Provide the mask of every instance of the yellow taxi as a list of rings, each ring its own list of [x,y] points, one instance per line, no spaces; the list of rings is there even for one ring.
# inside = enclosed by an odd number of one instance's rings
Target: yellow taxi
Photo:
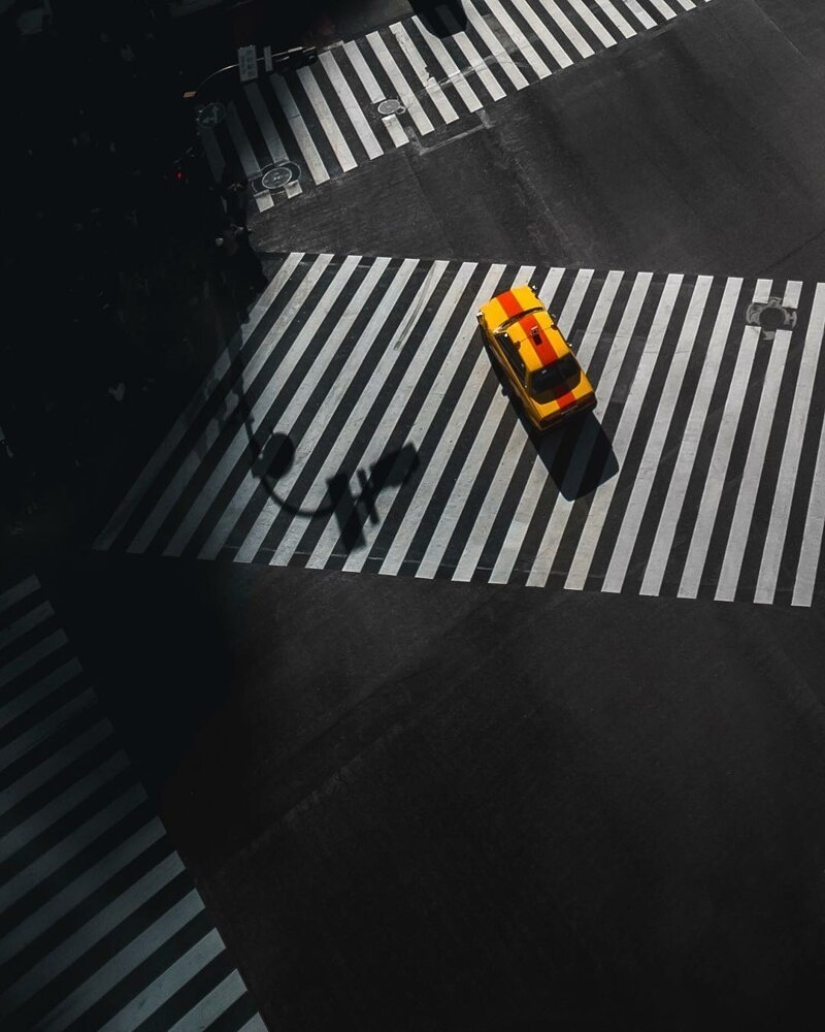
[[[484,343],[488,346],[533,425],[540,430],[550,428],[573,413],[580,413],[596,405],[594,389],[552,317],[530,286],[521,285],[504,292],[482,305],[477,315]]]

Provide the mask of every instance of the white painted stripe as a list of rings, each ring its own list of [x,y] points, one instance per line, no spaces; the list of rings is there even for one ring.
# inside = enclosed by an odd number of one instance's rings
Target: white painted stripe
[[[812,486],[805,522],[792,599],[792,606],[810,606],[812,603],[818,571],[825,525],[825,426],[822,428],[814,470]]]
[[[604,11],[605,15],[622,34],[627,39],[636,35],[636,31],[621,12],[616,9],[609,0],[595,0],[600,9]]]
[[[281,335],[296,316],[332,260],[332,255],[319,255],[304,275],[271,329],[250,355],[242,356],[242,370],[228,392],[229,399],[224,420],[231,417],[244,395],[246,384],[251,384],[275,347],[280,341]],[[130,553],[140,553],[150,547],[157,533],[201,465],[200,454],[206,454],[220,438],[224,429],[223,423],[213,419],[204,431],[199,442],[200,448],[189,452],[179,464],[172,479],[128,547]],[[213,499],[208,484],[199,494],[180,526],[170,546],[182,551],[197,526],[196,513],[204,513]],[[222,354],[216,366],[214,383],[219,383],[231,367],[232,351],[228,347]],[[186,425],[179,420],[168,440],[170,446],[164,450],[169,454],[183,436]],[[279,289],[272,298],[273,303],[280,290],[295,273],[298,263],[290,262],[289,267],[279,274]],[[207,381],[202,390],[203,402],[214,395],[214,386]],[[194,422],[199,413],[195,412],[186,423]]]
[[[466,379],[460,396],[449,415],[449,421],[424,469],[411,499],[379,570],[384,575],[395,575],[401,567],[435,491],[442,478],[460,433],[484,383],[491,375],[490,363],[484,351],[472,339],[478,332],[476,316],[479,304],[492,296],[490,292],[505,270],[499,265],[497,275],[493,276],[496,267],[491,268],[471,310],[468,310],[438,378],[446,385],[452,380],[469,347],[476,352],[472,368]],[[412,438],[423,436],[443,401],[443,396],[428,401],[417,416]],[[522,266],[512,281],[512,285],[530,281],[534,271],[534,266]],[[459,489],[455,504],[463,508],[463,489]],[[429,562],[435,560],[435,552],[428,547]],[[448,508],[444,508],[443,519],[449,519]]]
[[[100,1032],[132,1032],[189,982],[216,957],[224,951],[224,945],[217,930],[213,929],[178,958],[151,983],[105,1024],[100,1028]]]
[[[48,953],[27,969],[24,975],[6,989],[0,997],[7,1008],[19,1008],[57,977],[71,964],[90,950],[108,934],[124,923],[143,905],[163,889],[185,869],[177,853],[172,852],[112,901],[64,939]]]
[[[55,924],[76,908],[80,906],[95,892],[163,837],[166,833],[158,818],[153,818],[125,841],[115,846],[92,867],[70,882],[38,908],[9,929],[0,940],[0,962],[5,963],[41,936],[49,933]]]
[[[532,568],[527,580],[528,586],[544,586],[552,572],[559,546],[588,466],[600,427],[595,419],[582,425],[559,494],[556,499]],[[615,338],[596,388],[597,405],[594,411],[598,417],[606,412],[616,382],[652,279],[652,274],[643,272],[636,276]]]
[[[662,14],[666,21],[676,17],[676,12],[663,0],[650,0],[651,4]]]
[[[649,434],[647,442],[634,482],[602,587],[604,592],[621,592],[628,567],[653,487],[682,385],[688,362],[694,343],[692,337],[684,355],[678,346]],[[729,324],[737,305],[741,281],[728,280],[717,316]],[[703,291],[702,302],[704,306],[706,296]]]
[[[343,50],[360,80],[370,100],[374,105],[378,105],[386,96],[366,62],[355,42],[349,41],[344,44]],[[395,147],[403,146],[409,142],[409,138],[397,118],[392,115],[383,117],[382,121]]]
[[[30,575],[6,590],[0,596],[0,614],[4,612],[38,589],[40,585],[38,578],[34,575]]]
[[[328,317],[333,306],[360,264],[361,256],[347,256],[337,271],[332,281],[287,349],[274,377],[266,385],[245,420],[257,424],[265,419],[284,388],[289,375],[297,366],[315,335]],[[218,465],[213,471],[195,503],[164,553],[168,555],[179,554],[190,538],[238,462],[245,456],[249,461],[249,441],[247,427],[240,426]],[[248,470],[199,554],[201,558],[215,558],[224,544],[258,486],[259,482]],[[294,314],[287,309],[273,326],[270,336],[274,344],[282,344],[283,330],[291,324]],[[331,330],[334,339],[336,331]]]
[[[541,80],[551,75],[551,71],[514,20],[498,0],[487,0],[487,5],[515,46],[524,56],[527,62]],[[500,44],[496,39],[497,48],[505,55],[508,64],[512,64],[512,57],[508,54],[504,54]],[[503,58],[497,54],[500,64]]]
[[[654,484],[673,415],[685,377],[712,280],[707,277],[699,277],[668,371],[665,383],[634,482],[621,527],[618,533],[602,587],[602,591],[622,591],[645,509]],[[732,310],[735,306],[736,293],[725,297]]]
[[[767,278],[758,279],[754,289],[753,298],[753,303],[764,304],[768,302],[770,298],[774,280]]]
[[[0,886],[0,915],[32,888],[43,883],[49,876],[66,864],[98,837],[146,800],[142,787],[136,784],[127,789],[124,793],[82,824],[75,828],[63,839],[47,851],[41,854],[16,875]]]
[[[268,1032],[268,1031],[262,1019],[256,1013],[238,1032]]]
[[[641,5],[637,0],[624,0],[626,7],[639,21],[645,29],[655,28],[658,24]],[[596,0],[608,16],[613,17],[607,8],[612,6],[609,0]],[[631,29],[625,36],[631,35],[636,33],[636,29]]]
[[[489,407],[478,429],[475,440],[464,460],[459,473],[440,515],[415,574],[417,578],[431,579],[435,577],[486,457],[495,434],[509,405],[509,399],[499,390],[493,390]],[[522,428],[518,425],[516,434],[511,435],[512,450],[502,458],[501,480],[509,482],[513,467],[527,440]],[[484,529],[489,534],[490,526],[485,512]],[[486,362],[489,373],[489,362],[483,354],[479,361]],[[470,579],[466,576],[453,579]],[[505,471],[510,467],[510,475]]]
[[[725,487],[731,452],[747,391],[760,334],[759,327],[746,326],[744,331],[707,474],[699,508],[694,525],[689,549],[677,594],[684,598],[695,598],[700,584],[721,498]]]
[[[216,987],[200,1001],[182,1018],[171,1027],[170,1032],[200,1032],[208,1027],[218,1018],[238,999],[247,991],[240,976],[237,971],[233,971]]]
[[[243,323],[226,348],[220,353],[211,370],[162,443],[132,485],[126,496],[94,544],[95,549],[102,550],[110,548],[120,534],[136,506],[151,487],[192,423],[196,420],[213,395],[212,384],[220,382],[236,357],[242,357],[248,342],[266,313],[300,264],[304,256],[302,252],[293,252],[286,256],[280,268],[250,311],[247,323]]]
[[[620,471],[611,478],[600,483],[593,494],[585,522],[573,557],[565,584],[567,590],[582,590],[585,586],[595,552],[614,497],[633,437],[661,351],[663,342],[684,281],[682,275],[670,275],[665,283],[645,345],[634,374],[632,383],[623,407],[618,427],[611,437],[611,446]],[[700,277],[684,321],[663,393],[659,399],[663,401],[669,388],[673,393],[674,387],[669,376],[678,377],[677,394],[711,284],[710,277]],[[671,406],[675,401],[675,395],[668,399]]]
[[[319,56],[319,61],[327,76],[331,85],[339,97],[346,113],[369,159],[375,159],[381,156],[384,152],[365,117],[363,112],[351,88],[331,51],[322,51]]]
[[[234,103],[230,103],[227,107],[226,122],[234,145],[246,175],[250,179],[255,178],[260,172],[260,167],[257,158],[249,141],[244,127],[241,121]]]
[[[517,90],[528,86],[528,81],[514,63],[511,57],[506,53],[495,35],[470,0],[463,0],[463,6],[468,20],[484,42],[508,79],[512,82]],[[507,96],[485,61],[465,32],[461,31],[454,31],[451,36],[451,40],[461,51],[468,62],[471,71],[475,73],[493,101],[498,101]]]
[[[85,711],[91,711],[97,708],[97,701],[94,692],[90,689],[85,689],[52,711],[40,722],[17,736],[0,750],[0,768],[4,769],[24,755],[41,742],[50,737],[56,732],[70,719]]]
[[[596,18],[590,9],[583,0],[568,0],[572,8],[581,19],[605,47],[608,48],[615,45],[616,41],[610,34],[599,19]]]
[[[429,32],[417,15],[413,15],[412,21],[420,33],[444,72],[469,111],[474,112],[483,107],[481,102],[458,67],[442,41],[436,36]]]
[[[582,58],[590,58],[594,53],[593,49],[554,0],[537,0],[569,40]]]
[[[562,69],[571,66],[573,62],[559,41],[549,28],[533,10],[525,0],[512,0],[513,6],[519,11],[530,26],[536,36],[543,44]]]
[[[491,286],[497,283],[504,267],[492,267],[467,310],[456,337],[438,372],[438,381],[446,385],[453,376],[477,331],[476,314],[479,302],[489,299]],[[461,295],[458,291],[459,284],[454,283],[445,298],[421,345],[428,356],[444,344],[443,333]],[[415,417],[415,421],[408,434],[408,441],[422,440],[443,399],[443,389],[430,393]],[[336,527],[333,531],[327,524],[324,541],[319,542],[310,559],[313,565],[321,566],[331,553],[339,535]],[[378,427],[364,457],[370,454],[378,455],[382,447],[382,442],[395,427],[400,416],[400,409],[385,414],[383,425],[390,425],[386,435]],[[371,550],[367,547],[357,552],[352,551],[343,564],[343,570],[347,572],[361,570]],[[381,511],[390,512],[395,500],[403,485],[399,484],[382,490],[380,501]],[[417,351],[414,377],[416,382],[423,371],[424,355]],[[404,401],[412,393],[415,383],[410,376],[405,383]],[[427,476],[431,467],[428,463]],[[469,282],[469,275],[464,286]]]
[[[761,603],[772,603],[775,594],[797,474],[825,327],[825,283],[817,284],[807,332],[805,338],[784,448],[760,567],[754,601]]]
[[[419,133],[426,135],[434,130],[434,126],[420,104],[389,51],[384,41],[378,32],[371,32],[365,37],[367,42],[392,83],[397,92],[398,98],[407,110]]]
[[[328,424],[329,416],[334,412],[362,363],[366,360],[369,350],[377,335],[377,326],[384,322],[419,263],[417,259],[406,259],[396,273],[392,283],[383,293],[364,333],[359,333],[357,340],[348,352],[347,359],[323,399],[322,408],[297,444],[296,456],[291,469],[277,481],[276,492],[279,498],[285,498]],[[367,275],[351,298],[334,331],[325,337],[323,346],[318,350],[312,366],[273,427],[273,431],[289,436],[298,420],[306,411],[308,403],[333,355],[348,337],[356,320],[364,311],[381,278],[389,265],[389,259],[378,259],[372,265]],[[276,498],[269,496],[236,554],[235,561],[252,562],[282,506]],[[239,488],[248,494],[244,506],[257,488],[257,478],[250,473]],[[354,412],[348,422],[352,426],[358,419]]]
[[[803,284],[801,281],[788,281],[783,298],[783,305],[793,308],[797,308],[799,306]]]
[[[342,171],[348,171],[356,167],[357,163],[314,76],[312,69],[308,67],[302,67],[297,70],[297,76],[322,129],[330,144]]]
[[[284,79],[278,74],[272,74],[270,78],[270,82],[305,162],[313,182],[317,185],[329,180],[330,176],[294,99]]]
[[[556,434],[544,437],[537,452],[526,484],[514,515],[510,520],[504,542],[498,552],[494,566],[489,578],[489,583],[505,583],[509,580],[542,493],[549,479],[549,473],[562,437]],[[558,326],[564,336],[569,337],[593,275],[593,270],[579,270],[558,321]],[[579,354],[580,363],[584,361],[583,356]],[[547,307],[552,311],[552,300]],[[547,285],[541,289],[547,291]]]
[[[247,99],[261,131],[263,138],[273,162],[277,164],[288,160],[288,155],[272,119],[270,111],[261,93],[258,83],[254,81],[244,86]]]
[[[445,123],[450,123],[458,120],[458,115],[437,81],[429,72],[426,63],[416,48],[406,29],[402,23],[393,23],[389,28],[419,81],[424,87],[434,106]]]
[[[19,804],[33,792],[75,760],[84,755],[114,733],[109,721],[103,718],[87,731],[73,740],[67,745],[53,753],[26,774],[16,780],[0,792],[0,814],[6,813],[9,809]]]
[[[730,331],[732,320],[742,283],[741,279],[733,278],[728,280],[723,301],[719,309],[701,371],[700,376],[659,521],[656,534],[647,563],[640,594],[645,595],[658,595],[660,590],[695,459]]]
[[[734,601],[746,547],[776,406],[791,339],[791,331],[777,330],[772,344],[760,401],[741,479],[735,510],[730,525],[722,568],[714,597],[718,600]]]
[[[442,261],[432,266],[414,298],[401,318],[369,380],[364,386],[355,411],[348,418],[348,433],[339,437],[325,457],[324,465],[304,495],[304,502],[308,499],[324,500],[327,494],[326,479],[332,471],[339,470],[350,448],[353,438],[359,431],[385,385],[386,378],[398,361],[398,351],[412,339],[415,330],[449,264]],[[448,318],[444,313],[453,310],[457,299],[476,267],[474,262],[462,266],[451,284],[434,320],[435,325],[430,324],[422,341],[416,347],[415,356],[393,396],[393,405],[385,411],[361,455],[361,464],[376,458],[386,448],[386,444],[432,351],[435,328]],[[306,529],[305,522],[293,520],[277,546],[270,562],[283,563],[297,548]],[[323,565],[327,560],[339,536],[337,520],[329,520],[315,547],[309,561]],[[385,328],[382,319],[374,318],[368,327],[366,335],[371,343]],[[386,488],[382,493],[381,506],[385,506]]]
[[[55,614],[49,602],[43,602],[0,630],[0,648],[4,648]]]
[[[68,639],[62,629],[58,629],[45,637],[37,641],[33,646],[0,667],[0,689],[4,688],[13,681],[20,677],[41,661],[68,643]]]
[[[676,0],[684,10],[691,10],[695,8],[695,4],[690,0]]]
[[[73,656],[61,665],[8,700],[4,705],[0,706],[0,729],[4,727],[25,714],[26,712],[83,672],[79,660]]]
[[[452,581],[468,582],[476,571],[491,530],[521,457],[527,447],[532,448],[521,424],[518,420],[513,428],[495,477],[488,485],[488,489],[474,523],[452,575]],[[479,470],[483,459],[483,455],[478,464]],[[500,396],[497,392],[496,399]]]
[[[166,912],[51,1010],[45,1017],[40,1019],[35,1027],[38,1032],[61,1032],[76,1021],[105,995],[125,979],[133,970],[166,942],[202,910],[203,906],[196,890],[192,891]]]
[[[91,796],[129,768],[129,762],[124,753],[118,752],[108,758],[97,767],[72,783],[26,819],[18,821],[3,837],[3,849],[5,857],[9,858],[48,830]]]

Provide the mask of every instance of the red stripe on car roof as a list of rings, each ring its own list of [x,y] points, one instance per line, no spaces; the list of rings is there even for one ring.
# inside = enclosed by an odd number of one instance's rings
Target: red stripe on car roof
[[[498,296],[497,300],[504,309],[508,317],[518,315],[523,309],[522,305],[515,296],[512,291],[508,291]]]

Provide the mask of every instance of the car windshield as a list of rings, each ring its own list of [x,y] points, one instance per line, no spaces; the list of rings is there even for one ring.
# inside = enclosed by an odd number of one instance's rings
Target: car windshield
[[[526,315],[533,314],[544,310],[542,306],[532,308],[521,311],[507,319],[496,328],[496,333],[506,330],[508,327],[522,319]]]
[[[532,373],[531,378],[531,390],[534,395],[540,395],[544,394],[554,397],[571,389],[579,380],[581,373],[580,368],[572,355],[567,354],[555,362]]]

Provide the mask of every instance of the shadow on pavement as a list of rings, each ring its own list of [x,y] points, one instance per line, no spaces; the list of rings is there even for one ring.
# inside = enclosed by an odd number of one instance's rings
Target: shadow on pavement
[[[438,37],[444,38],[465,30],[468,20],[460,0],[410,0],[410,5],[427,30]]]
[[[592,411],[575,417],[557,428],[543,433],[536,430],[513,393],[497,363],[485,348],[490,365],[502,392],[509,397],[519,420],[560,493],[567,501],[585,497],[618,473],[619,466],[609,438]]]
[[[252,459],[252,472],[266,490],[268,496],[290,515],[312,519],[325,518],[334,512],[339,528],[339,547],[348,553],[367,544],[363,531],[366,522],[376,525],[380,522],[375,503],[382,489],[404,486],[421,463],[415,447],[410,443],[386,453],[366,471],[360,468],[356,472],[360,490],[356,495],[351,488],[352,475],[343,469],[327,480],[327,501],[313,509],[296,506],[277,493],[278,482],[294,467],[295,445],[290,437],[274,428],[255,433],[252,416],[245,398],[240,397],[237,410],[242,413]]]

